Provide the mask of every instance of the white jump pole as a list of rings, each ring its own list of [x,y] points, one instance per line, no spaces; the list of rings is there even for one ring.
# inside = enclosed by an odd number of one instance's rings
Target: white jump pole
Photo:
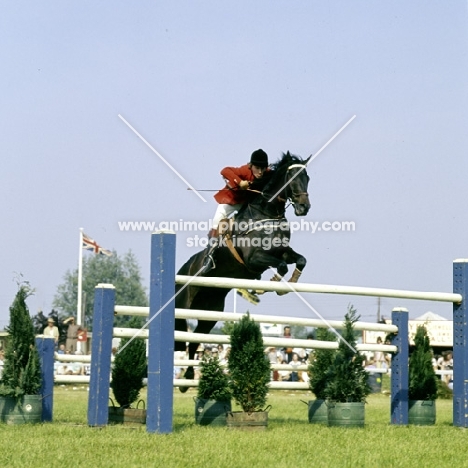
[[[316,293],[350,295],[397,298],[457,303],[462,303],[462,295],[454,293],[430,292],[363,287],[317,284],[276,282],[257,280],[248,280],[214,277],[193,277],[181,275],[176,275],[176,284],[185,284],[189,282],[191,286],[196,286],[218,288],[239,288],[268,291],[283,292]]]

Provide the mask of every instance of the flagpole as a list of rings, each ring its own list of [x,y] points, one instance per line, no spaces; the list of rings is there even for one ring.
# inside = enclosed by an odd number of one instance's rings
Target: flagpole
[[[78,285],[77,308],[77,325],[82,325],[82,272],[83,262],[82,258],[83,248],[83,228],[80,228],[80,242],[79,251],[78,274]]]

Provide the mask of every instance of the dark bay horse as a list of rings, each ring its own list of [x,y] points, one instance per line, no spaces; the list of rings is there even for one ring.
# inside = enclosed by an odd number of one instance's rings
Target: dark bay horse
[[[213,255],[216,267],[201,276],[212,277],[223,277],[243,279],[261,279],[261,274],[271,267],[275,268],[277,272],[273,280],[280,280],[288,271],[288,264],[295,264],[296,268],[290,281],[296,282],[306,264],[306,259],[289,247],[290,231],[285,215],[287,201],[290,200],[294,207],[294,211],[297,216],[306,216],[310,208],[307,190],[309,179],[305,168],[309,159],[304,160],[287,152],[277,163],[272,165],[268,181],[261,192],[240,210],[236,217],[229,235],[240,260],[235,258],[230,249],[221,242]],[[175,308],[223,311],[229,289],[204,287],[188,286],[175,297]],[[206,251],[202,251],[193,255],[178,271],[179,275],[195,276],[201,271]],[[216,324],[212,321],[199,320],[194,332],[208,334]],[[187,323],[185,319],[176,319],[176,330],[187,331]],[[189,359],[193,357],[200,343],[189,343]],[[175,342],[175,350],[185,351],[185,342]],[[193,367],[189,367],[185,374],[185,378],[192,379],[194,375]],[[183,287],[177,284],[176,293]],[[184,392],[188,387],[180,387]]]

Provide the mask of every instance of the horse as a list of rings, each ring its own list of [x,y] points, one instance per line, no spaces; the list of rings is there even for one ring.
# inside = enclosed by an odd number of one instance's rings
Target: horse
[[[307,190],[309,178],[305,169],[310,158],[305,160],[288,152],[283,154],[281,159],[271,166],[266,184],[261,193],[240,209],[228,233],[225,233],[218,247],[213,253],[215,268],[199,276],[214,277],[224,277],[242,279],[260,279],[263,272],[271,267],[277,270],[272,280],[280,281],[288,272],[288,264],[295,264],[295,270],[289,282],[297,282],[306,264],[306,258],[289,247],[290,233],[289,225],[285,217],[287,200],[292,202],[296,216],[306,216],[310,208],[310,204]],[[223,311],[226,297],[231,289],[225,288],[216,288],[176,285],[175,308]],[[193,255],[178,271],[179,275],[194,276],[202,272],[206,249]],[[216,324],[212,321],[198,320],[194,333],[208,334]],[[183,319],[176,319],[175,328],[180,331],[187,331],[187,321]],[[200,343],[189,343],[189,358],[193,357]],[[184,342],[175,342],[175,351],[185,351],[186,347]],[[194,375],[193,367],[188,367],[184,378],[193,379]],[[231,246],[222,241],[224,238],[230,240]],[[179,387],[181,391],[186,391],[189,387]]]

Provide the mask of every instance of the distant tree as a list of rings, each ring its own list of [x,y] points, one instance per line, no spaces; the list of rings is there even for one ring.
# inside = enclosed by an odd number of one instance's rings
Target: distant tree
[[[221,324],[216,324],[210,332],[210,334],[219,335],[224,335],[223,329],[223,325]]]
[[[306,339],[308,334],[308,331],[306,327],[301,325],[292,325],[291,328],[291,334],[293,338],[298,339]]]
[[[114,249],[112,257],[93,255],[83,259],[83,275],[82,279],[83,299],[85,314],[85,325],[90,331],[92,326],[92,317],[95,286],[100,283],[109,283],[115,285],[116,299],[116,304],[138,306],[148,306],[148,299],[142,281],[140,269],[134,254],[130,251],[120,258]],[[58,286],[53,302],[53,307],[59,309],[60,317],[76,315],[78,292],[78,269],[67,271],[64,277],[64,282]],[[115,326],[126,326],[131,317],[120,316],[115,319]]]
[[[234,325],[235,322],[229,321],[225,321],[227,322],[223,322],[223,324],[220,329],[222,334],[227,335],[231,335]]]
[[[42,334],[44,330],[48,324],[48,319],[51,318],[54,320],[55,326],[57,326],[59,331],[59,344],[63,344],[66,342],[67,330],[67,326],[59,317],[59,313],[53,309],[48,315],[47,318],[42,311],[39,312],[34,316],[32,318],[34,329],[34,333],[37,335]]]

